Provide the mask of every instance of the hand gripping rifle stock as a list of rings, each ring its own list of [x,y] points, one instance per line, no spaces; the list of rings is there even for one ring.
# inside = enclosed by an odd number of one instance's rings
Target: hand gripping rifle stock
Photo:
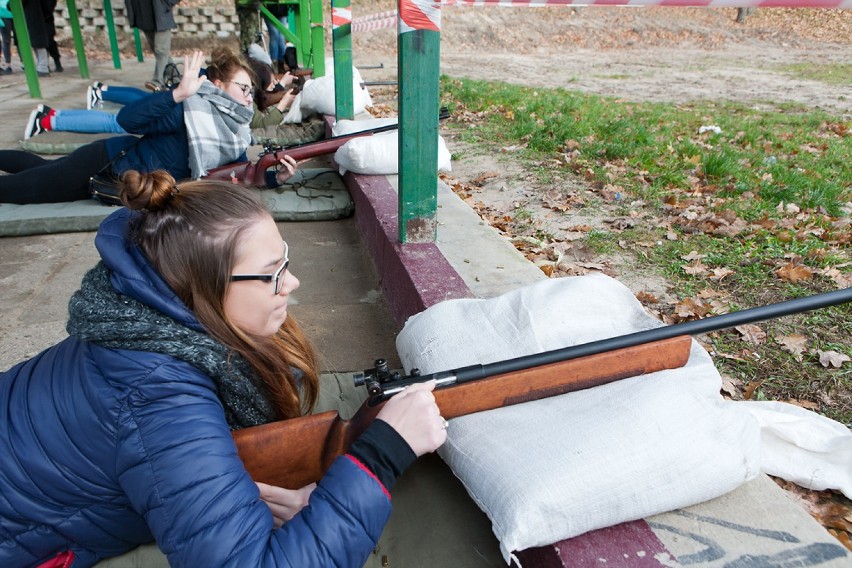
[[[356,138],[369,136],[398,129],[398,123],[329,138],[316,142],[284,148],[276,149],[261,154],[256,162],[241,162],[212,169],[202,178],[227,181],[236,181],[255,187],[267,187],[266,172],[269,168],[279,164],[281,158],[288,155],[297,161],[333,153],[347,142]],[[439,119],[449,118],[449,114],[447,108],[441,108],[439,114]]]
[[[408,385],[436,379],[435,397],[443,417],[449,419],[481,411],[544,398],[661,370],[681,367],[687,363],[691,344],[690,336],[831,306],[852,301],[852,288],[841,290],[653,329],[551,351],[485,365],[477,365],[426,375],[417,373],[401,378],[395,373],[388,372],[385,361],[379,359],[375,368],[365,371],[360,380],[367,388],[371,397],[351,419],[344,420],[334,411],[238,430],[234,435],[240,457],[254,480],[295,490],[320,479],[336,457],[343,455],[374,419],[385,401]]]

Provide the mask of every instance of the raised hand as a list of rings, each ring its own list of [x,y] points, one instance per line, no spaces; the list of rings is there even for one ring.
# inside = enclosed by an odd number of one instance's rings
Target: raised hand
[[[184,57],[184,70],[179,85],[172,91],[175,102],[179,103],[197,93],[200,87],[207,79],[206,75],[199,75],[204,63],[204,56],[201,51],[197,50],[190,55]]]

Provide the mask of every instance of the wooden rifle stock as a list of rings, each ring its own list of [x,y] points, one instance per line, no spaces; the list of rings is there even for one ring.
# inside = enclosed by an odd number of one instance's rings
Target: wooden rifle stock
[[[256,187],[266,187],[266,170],[279,163],[280,159],[285,156],[290,156],[297,161],[333,153],[344,144],[350,140],[396,129],[398,125],[394,124],[378,128],[330,138],[316,142],[295,146],[285,149],[278,149],[262,154],[256,163],[248,162],[235,163],[209,170],[203,179],[210,179],[228,181],[238,181]]]
[[[545,398],[604,384],[633,376],[684,366],[687,362],[691,343],[690,336],[681,336],[661,341],[497,375],[435,390],[435,398],[443,417],[450,419],[477,412]],[[334,411],[238,430],[234,435],[240,456],[252,478],[256,481],[287,488],[299,488],[319,480],[337,456],[343,455],[375,418],[384,403],[371,404],[368,400],[350,420],[344,420]]]
[[[412,376],[401,378],[377,367],[364,383],[372,397],[350,420],[341,419],[335,411],[240,430],[233,433],[239,454],[253,480],[294,489],[319,480],[335,458],[343,454],[375,418],[385,400],[408,385],[433,379],[437,381],[435,397],[442,415],[449,419],[477,412],[544,398],[600,385],[634,376],[684,366],[688,359],[692,335],[700,334],[852,302],[852,287],[688,322],[656,328],[486,365],[478,365],[422,376],[412,372]]]

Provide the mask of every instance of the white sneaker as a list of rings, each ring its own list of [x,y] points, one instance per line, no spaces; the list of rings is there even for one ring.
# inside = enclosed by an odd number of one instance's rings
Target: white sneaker
[[[86,97],[87,103],[87,109],[90,110],[103,107],[103,101],[101,89],[104,84],[100,82],[94,82],[91,86],[87,88],[87,93]]]

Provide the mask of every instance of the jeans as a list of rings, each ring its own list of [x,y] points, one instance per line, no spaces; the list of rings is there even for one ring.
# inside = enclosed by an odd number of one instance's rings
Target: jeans
[[[125,105],[135,102],[141,98],[150,94],[150,92],[135,87],[119,86],[107,86],[109,87],[101,91],[103,101],[113,102],[118,104]]]
[[[88,133],[118,133],[123,134],[127,132],[117,123],[117,115],[103,111],[89,110],[57,110],[53,120],[53,130],[60,131],[66,131]]]
[[[273,62],[284,59],[285,41],[283,34],[270,22],[268,18],[264,16],[264,20],[269,34],[269,51],[270,57]],[[287,27],[287,18],[282,16],[279,20],[281,24]]]

